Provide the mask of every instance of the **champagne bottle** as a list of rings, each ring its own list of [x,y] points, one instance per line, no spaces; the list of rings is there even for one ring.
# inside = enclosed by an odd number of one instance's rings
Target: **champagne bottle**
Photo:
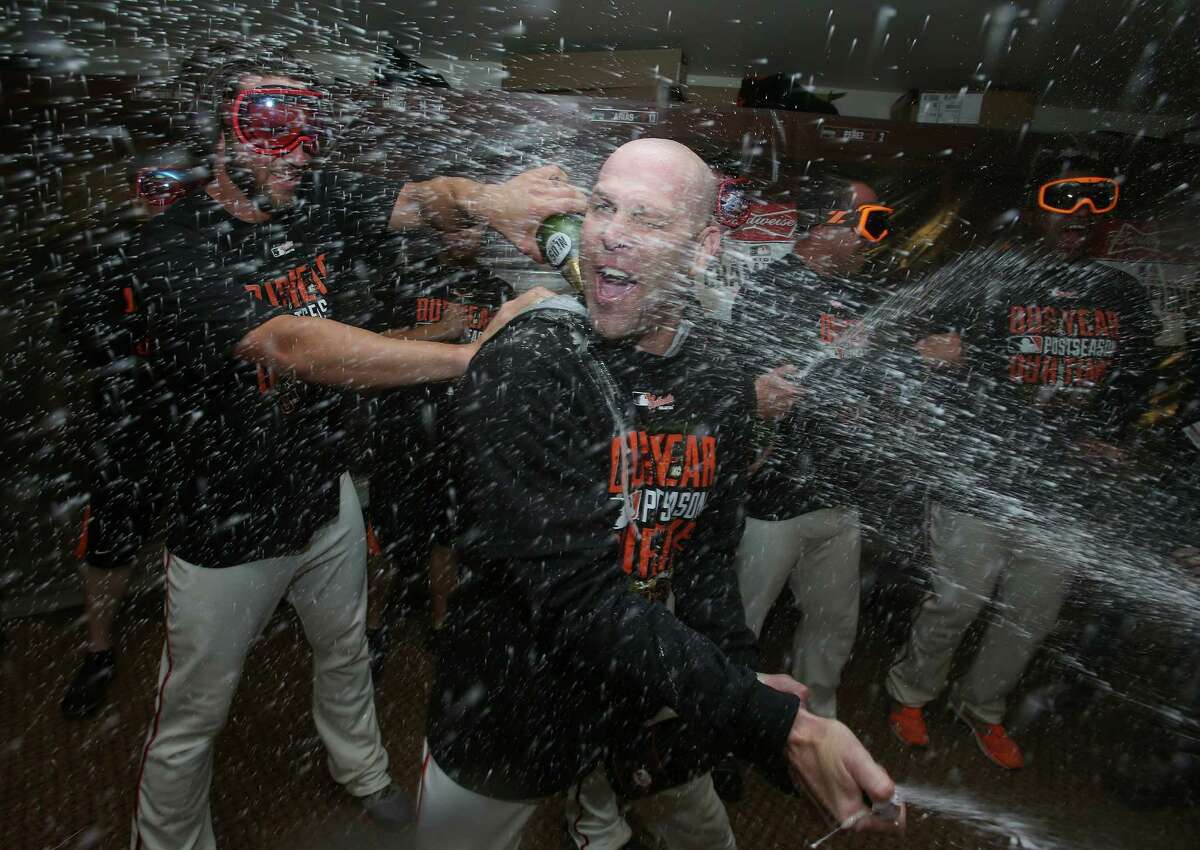
[[[582,292],[583,286],[579,255],[579,240],[583,217],[572,214],[555,214],[544,220],[539,227],[536,236],[537,245],[547,263],[561,274],[575,290]]]

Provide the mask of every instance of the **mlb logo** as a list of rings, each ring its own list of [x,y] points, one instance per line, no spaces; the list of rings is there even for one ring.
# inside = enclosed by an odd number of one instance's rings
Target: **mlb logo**
[[[1043,337],[1039,336],[1025,335],[1027,336],[1008,337],[1008,349],[1010,354],[1040,354],[1043,349]]]

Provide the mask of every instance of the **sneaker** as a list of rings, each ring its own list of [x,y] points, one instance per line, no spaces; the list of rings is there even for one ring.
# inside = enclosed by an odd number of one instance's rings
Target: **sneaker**
[[[99,652],[90,652],[86,653],[83,663],[69,684],[60,706],[63,716],[68,719],[78,720],[89,719],[97,713],[104,703],[108,688],[116,673],[116,658],[112,649]]]
[[[378,628],[367,628],[366,632],[369,654],[369,662],[373,681],[377,682],[381,679],[386,662],[389,648],[388,632],[384,627]]]
[[[1007,733],[1002,724],[983,723],[967,716],[962,709],[955,707],[953,713],[970,728],[980,749],[989,760],[1001,767],[1010,770],[1021,769],[1024,765],[1024,760],[1018,745]]]
[[[918,707],[895,704],[888,718],[890,728],[898,739],[907,746],[914,747],[926,747],[930,743],[922,707]]]
[[[381,790],[360,798],[360,802],[366,814],[383,827],[390,829],[403,829],[414,823],[414,809],[412,801],[399,787],[394,781]]]

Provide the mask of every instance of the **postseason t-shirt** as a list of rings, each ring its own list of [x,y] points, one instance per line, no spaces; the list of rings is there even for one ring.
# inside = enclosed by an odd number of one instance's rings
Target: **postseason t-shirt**
[[[403,263],[385,275],[374,291],[375,300],[381,307],[372,318],[372,328],[381,331],[392,329],[412,329],[439,323],[451,305],[460,305],[464,311],[464,328],[462,338],[444,341],[464,343],[477,340],[505,302],[512,299],[515,292],[509,283],[481,266],[460,268],[439,264],[433,257]],[[389,390],[379,396],[378,424],[391,440],[393,433],[408,434],[419,426],[430,425],[449,417],[448,404],[454,382],[447,381]],[[419,412],[425,404],[436,405],[426,415]],[[434,425],[438,431],[442,430],[443,423]]]
[[[168,531],[167,547],[181,558],[203,566],[224,567],[302,550],[319,527],[337,518],[339,477],[347,465],[343,418],[348,395],[233,357],[234,348],[249,331],[276,316],[295,315],[317,320],[334,318],[334,296],[367,281],[369,260],[389,249],[387,223],[400,186],[377,178],[341,172],[312,171],[303,178],[295,204],[257,225],[236,220],[202,191],[193,192],[145,228],[133,253],[131,278],[146,305],[155,347],[154,362],[170,389],[177,414],[176,435],[183,479]]]
[[[924,287],[939,305],[927,322],[932,332],[958,331],[962,338],[964,363],[960,368],[939,370],[940,382],[930,382],[933,415],[918,418],[932,461],[926,474],[935,484],[936,497],[959,510],[985,515],[1011,499],[1070,511],[1091,501],[1105,486],[1099,462],[1081,468],[1076,444],[1083,436],[1117,442],[1144,402],[1152,371],[1157,322],[1143,285],[1125,273],[1095,261],[1065,262],[1033,251],[1004,247],[975,252],[933,274]]]

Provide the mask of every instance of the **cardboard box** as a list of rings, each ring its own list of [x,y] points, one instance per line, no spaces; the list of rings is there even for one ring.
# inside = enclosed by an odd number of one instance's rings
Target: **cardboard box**
[[[1033,119],[1035,96],[1028,92],[995,90],[984,92],[922,92],[917,96],[903,96],[893,105],[891,115],[893,120],[922,123],[968,125],[1007,130],[1019,130]]]
[[[550,93],[582,93],[656,100],[660,90],[671,85],[687,83],[687,60],[680,49],[662,49],[516,55],[507,57],[505,63],[506,76],[501,87],[506,90]]]

